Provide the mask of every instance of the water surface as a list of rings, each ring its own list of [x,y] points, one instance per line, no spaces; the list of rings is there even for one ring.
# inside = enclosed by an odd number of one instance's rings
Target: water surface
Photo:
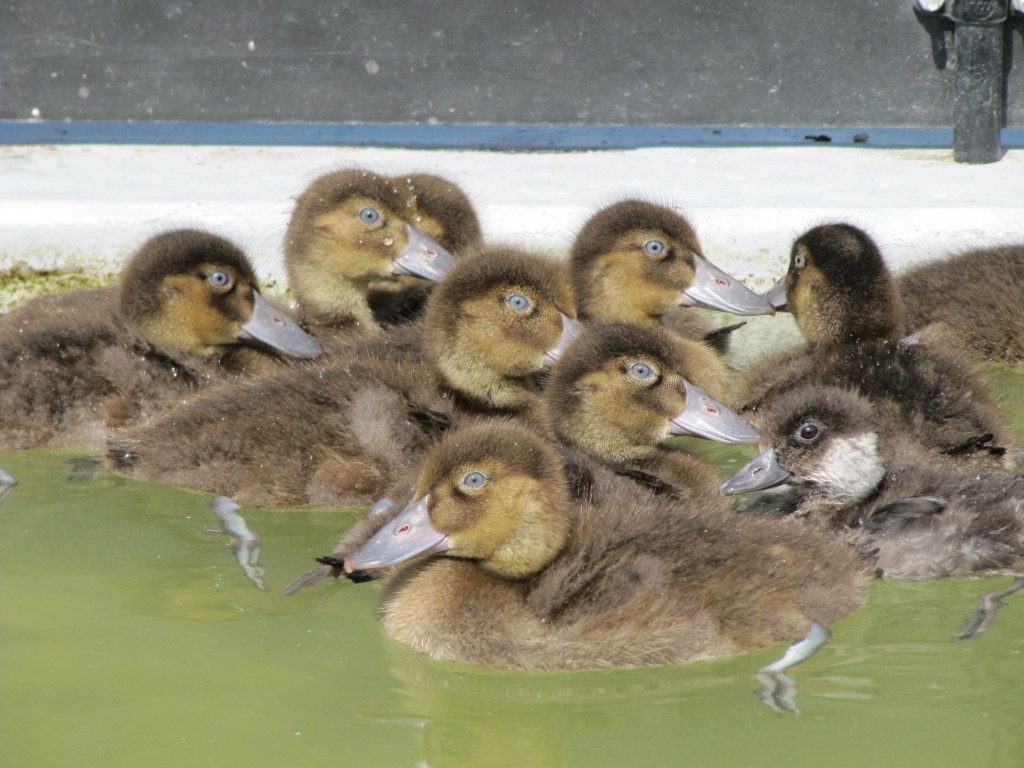
[[[327,584],[286,599],[278,591],[328,550],[359,511],[243,509],[250,527],[261,535],[266,592],[247,581],[208,507],[209,495],[126,480],[103,472],[91,478],[76,478],[69,454],[28,452],[0,455],[0,465],[21,481],[0,504],[0,680],[0,764],[7,766],[261,766],[337,764],[349,766],[632,766],[685,765],[861,768],[865,766],[1018,768],[1024,747],[1024,596],[1011,597],[992,628],[977,641],[954,643],[949,640],[977,604],[977,594],[1007,586],[1009,577],[873,585],[867,607],[833,627],[834,641],[796,671],[800,715],[778,715],[755,698],[753,672],[782,654],[781,646],[726,660],[657,668],[545,674],[492,671],[430,660],[384,638],[375,620],[378,585]],[[1003,367],[994,370],[1001,390],[1012,403],[1018,425],[1024,422],[1024,373]],[[745,459],[750,449],[713,449],[726,475]]]

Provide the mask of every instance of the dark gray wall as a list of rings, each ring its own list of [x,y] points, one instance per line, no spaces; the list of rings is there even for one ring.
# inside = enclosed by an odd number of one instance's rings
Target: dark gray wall
[[[36,114],[46,120],[118,120],[505,123],[590,123],[714,125],[947,126],[952,122],[952,71],[937,68],[949,35],[932,37],[912,10],[910,0],[589,0],[425,0],[345,0],[333,3],[284,0],[163,0],[36,0],[0,5],[0,120],[25,119]],[[1012,66],[1008,76],[1008,125],[1024,126],[1024,74]],[[1020,25],[1007,32],[1013,61],[1023,61]]]

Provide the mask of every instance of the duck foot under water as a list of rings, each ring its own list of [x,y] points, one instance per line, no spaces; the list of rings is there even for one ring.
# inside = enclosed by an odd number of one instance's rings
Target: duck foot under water
[[[799,710],[796,704],[797,681],[786,673],[790,668],[812,656],[831,639],[831,633],[829,629],[815,622],[807,636],[789,647],[781,659],[764,667],[757,672],[756,677],[761,686],[756,692],[763,703],[775,711],[799,714]]]
[[[1024,575],[1018,575],[1009,587],[1002,591],[979,594],[979,607],[968,618],[963,625],[952,637],[952,641],[962,641],[976,638],[982,634],[994,623],[997,611],[1004,605],[1001,599],[1023,588],[1024,588]]]
[[[261,538],[250,529],[242,516],[238,514],[239,505],[227,496],[218,496],[211,500],[210,505],[211,512],[217,517],[220,523],[220,530],[206,529],[209,533],[229,535],[232,550],[245,575],[258,589],[265,590],[265,569],[258,565],[260,552]]]

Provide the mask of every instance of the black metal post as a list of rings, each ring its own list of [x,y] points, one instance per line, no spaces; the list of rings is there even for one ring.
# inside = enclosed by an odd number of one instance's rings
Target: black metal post
[[[954,119],[954,159],[958,162],[979,164],[998,161],[1002,155],[1000,132],[1004,115],[1004,72],[1003,25],[1007,18],[1008,0],[953,0],[950,15],[955,24],[954,45],[956,67]]]

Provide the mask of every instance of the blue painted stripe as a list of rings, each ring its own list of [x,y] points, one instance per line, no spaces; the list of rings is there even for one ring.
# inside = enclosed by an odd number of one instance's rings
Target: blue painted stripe
[[[0,144],[122,144],[167,145],[308,146],[362,146],[420,148],[520,150],[583,150],[673,146],[795,146],[804,145],[861,146],[891,148],[951,148],[953,131],[948,128],[810,128],[804,127],[567,125],[563,124],[452,124],[448,125],[404,124],[259,123],[0,121]],[[1024,147],[1024,129],[1003,129],[1004,147]]]

